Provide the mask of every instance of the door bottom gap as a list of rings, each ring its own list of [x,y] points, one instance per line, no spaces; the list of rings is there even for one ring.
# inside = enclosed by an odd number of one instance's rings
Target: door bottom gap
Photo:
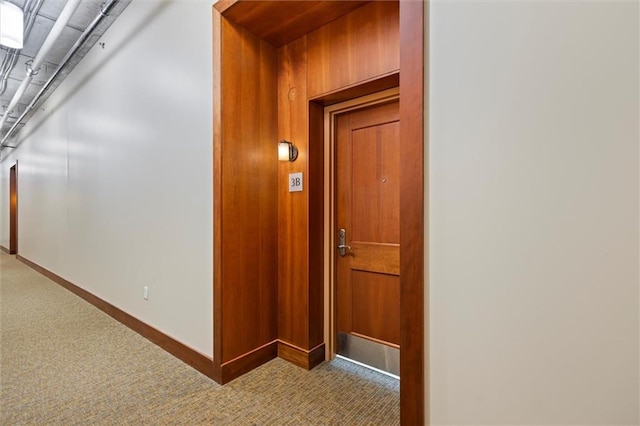
[[[395,379],[400,380],[400,377],[396,375],[391,373],[374,367],[366,364],[347,357],[342,355],[337,354],[336,357],[337,358],[344,360],[349,362],[366,368],[377,372]]]

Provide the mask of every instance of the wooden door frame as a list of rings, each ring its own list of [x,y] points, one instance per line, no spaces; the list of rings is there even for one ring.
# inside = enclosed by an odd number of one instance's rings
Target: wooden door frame
[[[18,165],[17,161],[14,165],[10,167],[9,172],[9,254],[17,254],[18,250]],[[14,196],[15,198],[15,204],[11,201]]]
[[[401,337],[400,371],[402,379],[400,389],[401,425],[429,424],[428,390],[429,384],[427,351],[424,344],[428,341],[428,327],[426,323],[425,307],[428,303],[428,254],[425,247],[425,231],[427,219],[426,194],[426,156],[428,144],[425,134],[428,125],[425,95],[429,89],[424,81],[428,81],[426,61],[427,33],[425,29],[428,21],[428,1],[400,0],[400,216]]]
[[[336,355],[337,332],[336,321],[336,296],[335,291],[336,279],[335,272],[336,252],[334,248],[337,244],[335,240],[336,231],[335,217],[336,213],[335,208],[335,144],[336,140],[335,127],[336,118],[342,114],[398,100],[400,96],[399,88],[397,87],[368,95],[344,101],[324,108],[324,238],[325,244],[324,251],[325,255],[324,264],[324,318],[325,354],[327,360],[333,360]]]

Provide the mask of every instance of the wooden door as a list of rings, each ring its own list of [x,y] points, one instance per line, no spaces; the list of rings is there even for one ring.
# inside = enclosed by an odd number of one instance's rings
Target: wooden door
[[[17,232],[18,228],[17,219],[17,205],[18,201],[17,186],[17,164],[10,168],[10,178],[9,183],[10,189],[9,193],[10,197],[10,211],[9,217],[10,221],[9,240],[9,254],[17,254],[18,246],[18,239]]]
[[[345,230],[344,257],[336,247],[336,319],[338,333],[345,333],[389,346],[400,347],[399,225],[399,104],[396,100],[390,103],[369,107],[340,115],[336,119],[335,159],[336,189],[336,240],[340,245],[339,236],[340,230]]]

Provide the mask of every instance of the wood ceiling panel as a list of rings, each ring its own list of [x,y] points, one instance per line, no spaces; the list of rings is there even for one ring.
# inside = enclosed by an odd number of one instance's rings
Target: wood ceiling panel
[[[350,1],[318,0],[298,1],[222,0],[214,5],[226,19],[242,26],[254,34],[260,37],[276,47],[280,47],[360,7],[370,1]]]

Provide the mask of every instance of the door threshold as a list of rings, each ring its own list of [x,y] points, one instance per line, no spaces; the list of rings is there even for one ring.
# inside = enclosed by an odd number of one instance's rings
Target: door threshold
[[[399,379],[399,363],[400,349],[389,346],[356,336],[338,331],[338,353],[335,355],[346,360],[392,377]]]
[[[376,372],[380,373],[384,375],[395,379],[400,380],[400,377],[396,375],[380,369],[371,366],[341,355],[336,355],[336,358],[355,364]]]

